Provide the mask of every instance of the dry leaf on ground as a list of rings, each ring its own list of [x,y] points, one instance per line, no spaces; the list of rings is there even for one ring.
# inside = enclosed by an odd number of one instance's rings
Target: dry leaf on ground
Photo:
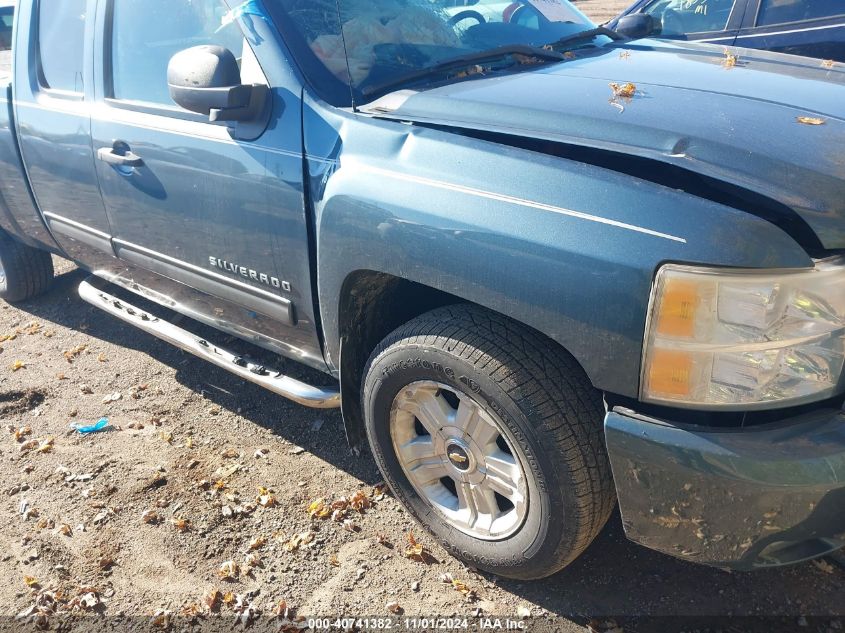
[[[234,561],[225,561],[218,569],[217,572],[218,577],[224,580],[236,580],[239,574],[239,565]]]

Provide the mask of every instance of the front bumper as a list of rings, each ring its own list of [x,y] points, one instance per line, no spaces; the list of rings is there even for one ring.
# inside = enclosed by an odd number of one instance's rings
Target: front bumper
[[[790,564],[824,555],[845,546],[845,412],[829,409],[771,425],[741,429],[716,429],[676,425],[618,408],[605,418],[606,438],[626,534],[632,540],[653,549],[693,562],[740,570]]]

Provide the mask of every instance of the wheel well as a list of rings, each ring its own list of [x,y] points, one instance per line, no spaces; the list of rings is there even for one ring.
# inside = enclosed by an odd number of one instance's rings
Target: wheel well
[[[364,369],[371,353],[388,334],[405,323],[431,310],[447,305],[465,302],[458,297],[433,288],[391,275],[372,271],[359,271],[347,277],[342,288],[339,309],[339,328],[341,351],[339,360],[342,396],[342,408],[347,437],[351,446],[356,449],[365,440],[360,398],[360,392]]]
[[[361,403],[361,388],[365,367],[370,356],[381,341],[394,330],[415,318],[437,308],[460,303],[471,304],[509,319],[511,317],[445,292],[414,282],[388,274],[371,271],[358,271],[348,276],[342,287],[339,308],[340,357],[339,362],[343,417],[348,441],[355,451],[366,441]],[[570,356],[568,350],[541,332],[534,330],[541,336]],[[578,359],[572,358],[583,371],[583,367]]]

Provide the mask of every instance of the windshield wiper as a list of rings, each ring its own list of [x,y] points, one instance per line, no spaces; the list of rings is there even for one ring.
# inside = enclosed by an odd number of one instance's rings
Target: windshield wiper
[[[549,44],[548,47],[556,51],[565,48],[570,45],[581,41],[594,39],[599,36],[603,35],[615,41],[619,41],[628,39],[615,31],[602,26],[569,35]]]
[[[457,71],[487,61],[494,61],[509,56],[519,55],[553,61],[561,61],[565,59],[563,54],[554,50],[526,45],[508,45],[448,59],[433,65],[404,75],[379,84],[363,88],[362,93],[367,96],[383,92],[433,76],[441,75],[450,71]]]

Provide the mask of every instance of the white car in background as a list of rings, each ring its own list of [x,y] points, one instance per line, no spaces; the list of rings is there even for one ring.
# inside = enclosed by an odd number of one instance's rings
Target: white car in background
[[[497,2],[489,2],[482,0],[432,0],[435,4],[444,9],[448,14],[452,15],[453,23],[458,24],[466,22],[466,27],[472,26],[472,22],[481,23],[495,22],[514,23],[537,29],[539,21],[545,18],[549,20],[565,22],[582,22],[585,17],[570,4],[561,2],[557,0],[524,0]]]

